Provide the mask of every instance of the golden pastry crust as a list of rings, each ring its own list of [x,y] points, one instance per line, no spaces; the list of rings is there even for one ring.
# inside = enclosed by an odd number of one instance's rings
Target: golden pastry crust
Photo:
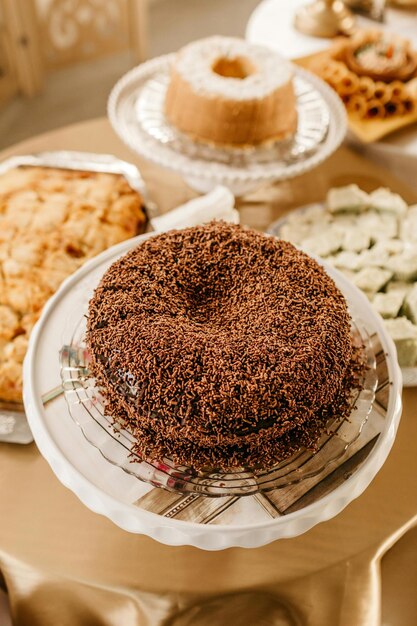
[[[65,278],[76,270],[87,260],[109,247],[144,231],[146,220],[142,196],[131,188],[122,176],[110,174],[37,167],[23,167],[13,169],[0,176],[0,401],[22,402],[22,365],[30,333],[39,316],[44,305]]]

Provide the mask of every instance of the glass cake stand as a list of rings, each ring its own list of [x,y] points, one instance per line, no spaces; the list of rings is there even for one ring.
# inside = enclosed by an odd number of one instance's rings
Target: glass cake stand
[[[357,397],[352,397],[352,412],[349,419],[333,425],[331,434],[324,435],[317,452],[302,451],[269,472],[193,473],[162,458],[161,463],[152,463],[130,456],[131,434],[115,430],[110,420],[105,417],[99,392],[88,372],[88,355],[83,346],[84,326],[83,317],[94,289],[108,266],[131,248],[153,235],[149,233],[116,246],[95,258],[66,280],[46,306],[32,335],[24,366],[25,387],[24,394],[25,407],[30,426],[39,449],[61,482],[73,491],[87,507],[107,517],[120,527],[131,532],[145,534],[168,545],[191,545],[210,550],[239,546],[251,547],[259,546],[279,538],[294,536],[335,515],[367,487],[384,462],[393,443],[401,412],[401,378],[392,342],[365,297],[338,272],[325,266],[345,296],[354,319],[353,334],[356,340],[365,342],[370,367],[364,391]]]
[[[297,99],[298,127],[293,137],[282,141],[272,142],[261,147],[249,146],[243,148],[221,147],[194,141],[178,131],[167,122],[164,113],[165,94],[169,83],[170,67],[175,55],[171,54],[151,60],[133,69],[120,79],[111,92],[108,103],[108,115],[114,130],[125,143],[140,156],[180,174],[192,188],[202,192],[208,191],[220,184],[229,187],[235,195],[242,195],[265,182],[283,180],[302,174],[317,166],[334,152],[344,139],[347,128],[346,112],[338,96],[320,79],[304,69],[294,66],[294,85]]]

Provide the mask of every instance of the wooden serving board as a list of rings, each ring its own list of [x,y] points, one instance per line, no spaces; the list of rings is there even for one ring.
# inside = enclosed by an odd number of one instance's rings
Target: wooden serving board
[[[402,115],[395,115],[389,118],[383,119],[362,119],[347,111],[349,128],[359,140],[365,143],[371,143],[377,141],[394,132],[417,122],[417,107],[416,110],[410,113]],[[315,62],[321,57],[327,56],[327,52],[320,52],[293,61],[298,65],[310,71]]]

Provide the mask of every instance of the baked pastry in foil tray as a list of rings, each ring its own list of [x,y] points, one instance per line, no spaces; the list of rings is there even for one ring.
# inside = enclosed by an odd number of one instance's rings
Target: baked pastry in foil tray
[[[47,166],[42,165],[42,159],[33,159],[34,165],[25,165],[25,159],[18,160],[19,165],[9,168],[3,164],[0,169],[0,406],[9,408],[8,403],[22,403],[22,365],[31,331],[39,316],[44,305],[63,281],[87,260],[113,245],[143,232],[147,221],[143,194],[137,186],[133,187],[115,165],[123,166],[123,162],[113,159],[112,167],[96,165],[94,171],[88,170],[88,159],[71,159],[71,153],[66,153],[68,169],[61,164],[66,160],[58,159],[59,167],[53,167],[50,152]]]

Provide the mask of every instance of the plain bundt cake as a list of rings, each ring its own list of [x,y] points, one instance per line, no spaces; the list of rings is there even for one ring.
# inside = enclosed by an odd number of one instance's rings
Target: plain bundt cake
[[[292,80],[293,72],[290,63],[268,48],[251,44],[241,39],[217,36],[194,42],[181,49],[172,64],[170,81],[165,102],[165,113],[168,120],[175,127],[197,140],[225,145],[252,145],[286,138],[295,132],[297,124],[296,102]]]
[[[195,468],[251,466],[270,467],[303,446],[313,446],[330,418],[345,416],[350,409],[350,391],[359,385],[362,362],[360,353],[352,344],[349,314],[344,297],[320,265],[290,244],[251,230],[221,222],[213,222],[208,225],[170,232],[151,237],[112,265],[105,273],[90,302],[87,333],[87,342],[91,356],[91,368],[107,401],[106,410],[117,422],[125,424],[135,435],[137,452],[145,458],[171,457],[175,463]]]

